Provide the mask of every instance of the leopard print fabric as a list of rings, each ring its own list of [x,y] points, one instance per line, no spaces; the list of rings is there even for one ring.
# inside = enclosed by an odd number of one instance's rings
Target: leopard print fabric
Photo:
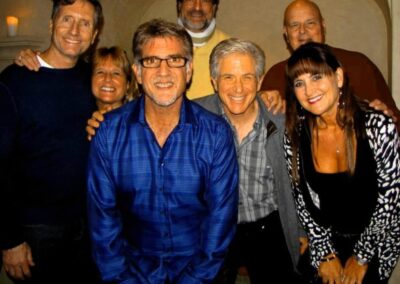
[[[372,111],[365,112],[366,130],[367,137],[377,165],[378,185],[379,189],[378,196],[378,200],[369,224],[365,229],[354,248],[354,254],[360,258],[369,261],[376,254],[379,260],[379,274],[382,279],[389,278],[395,266],[400,253],[400,157],[399,153],[400,141],[395,125],[391,119],[380,113]],[[321,226],[315,222],[313,218],[306,208],[303,195],[298,184],[293,181],[291,174],[292,165],[291,160],[293,154],[291,148],[289,139],[286,135],[284,141],[285,156],[290,177],[292,182],[293,192],[300,221],[308,235],[310,244],[311,262],[314,267],[318,268],[322,257],[335,251],[331,238],[332,234],[331,229]]]

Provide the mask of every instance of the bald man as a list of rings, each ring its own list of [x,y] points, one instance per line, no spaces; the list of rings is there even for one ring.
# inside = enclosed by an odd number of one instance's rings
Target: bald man
[[[363,53],[336,48],[331,46],[333,52],[342,64],[349,78],[350,83],[356,95],[362,99],[371,100],[378,99],[383,102],[394,112],[396,117],[400,118],[400,112],[396,106],[387,84],[381,73],[375,64],[367,57]],[[301,45],[310,41],[324,43],[325,39],[326,28],[325,23],[319,8],[314,2],[307,0],[295,0],[288,5],[284,14],[283,32],[290,52],[294,51]],[[288,60],[284,60],[271,67],[264,78],[261,89],[264,90],[278,90],[283,97],[285,90],[285,67]],[[397,126],[400,130],[400,124],[397,120]]]

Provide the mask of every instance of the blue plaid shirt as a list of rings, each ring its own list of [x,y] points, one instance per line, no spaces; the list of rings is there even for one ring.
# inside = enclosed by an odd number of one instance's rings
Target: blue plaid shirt
[[[185,99],[182,104],[179,123],[169,136],[162,149],[158,144],[153,133],[146,122],[144,112],[144,96],[109,114],[92,142],[88,170],[88,207],[89,221],[94,257],[104,281],[123,283],[208,283],[214,278],[222,265],[224,257],[235,232],[237,216],[238,191],[237,193],[238,169],[233,138],[230,128],[224,120]]]

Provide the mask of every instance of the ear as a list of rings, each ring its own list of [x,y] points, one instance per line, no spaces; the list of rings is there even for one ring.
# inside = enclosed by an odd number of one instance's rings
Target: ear
[[[218,92],[218,86],[217,79],[215,78],[211,78],[211,81],[214,88],[215,92]]]
[[[53,24],[54,26],[53,21],[54,20],[50,20],[49,23],[49,32],[51,36],[53,31]]]
[[[263,74],[259,79],[257,83],[257,91],[260,91],[261,87],[265,74]]]
[[[133,64],[132,67],[132,69],[135,75],[136,80],[138,84],[142,84],[141,73],[141,67],[135,64]]]
[[[213,4],[213,17],[216,18],[216,16],[218,8],[217,4]]]
[[[323,43],[325,43],[326,29],[326,27],[324,19],[321,20],[322,31],[323,39]]]
[[[93,44],[95,42],[98,32],[97,28],[94,32],[94,33],[92,37],[91,44]]]
[[[286,25],[284,25],[283,28],[283,30],[282,30],[285,41],[288,43],[288,33]]]
[[[186,69],[185,67],[186,71],[186,83],[189,83],[192,77],[193,69],[193,61],[189,61],[187,64]]]
[[[343,87],[344,81],[344,70],[340,67],[339,66],[335,72],[337,83],[339,88]]]
[[[177,7],[178,18],[179,17],[180,17],[182,9],[182,2],[178,2]]]

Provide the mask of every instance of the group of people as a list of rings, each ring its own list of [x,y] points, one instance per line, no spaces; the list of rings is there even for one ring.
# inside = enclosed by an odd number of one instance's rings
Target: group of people
[[[0,76],[0,183],[0,225],[3,229],[0,238],[4,270],[17,283],[218,283],[234,283],[240,266],[246,267],[251,283],[387,283],[400,253],[400,143],[395,123],[398,111],[384,79],[374,64],[361,54],[324,45],[325,24],[318,6],[310,0],[295,0],[286,8],[284,16],[284,35],[292,53],[290,58],[274,66],[265,74],[265,53],[252,41],[230,38],[215,27],[219,0],[177,0],[178,24],[157,19],[141,24],[133,35],[133,67],[120,47],[100,48],[93,53],[90,66],[80,58],[95,41],[103,24],[102,7],[97,0],[53,0],[50,47],[42,53],[24,52]],[[269,108],[286,103],[286,114],[277,114]],[[85,124],[97,108],[88,126],[91,143],[86,140]],[[375,101],[371,106],[359,99],[382,100],[389,108]],[[394,111],[393,118],[380,112],[383,107],[387,115]]]

